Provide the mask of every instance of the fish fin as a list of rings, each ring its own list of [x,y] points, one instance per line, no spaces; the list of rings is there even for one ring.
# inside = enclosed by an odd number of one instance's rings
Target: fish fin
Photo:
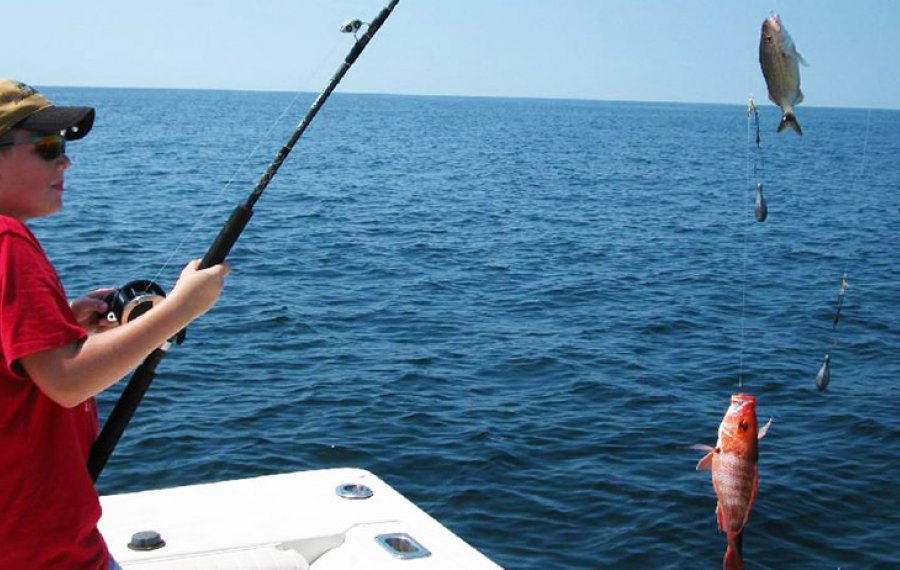
[[[703,450],[708,450],[708,453],[704,457],[700,459],[696,466],[696,470],[707,470],[711,469],[713,456],[715,455],[715,449],[704,446],[701,447],[702,444],[698,444],[693,448]]]
[[[802,91],[798,88],[796,97],[793,105],[797,105],[803,102],[804,98]]]
[[[802,136],[802,131],[799,124],[796,119],[793,113],[786,113],[782,119],[777,129],[777,132],[780,133],[790,126],[797,134]]]
[[[807,67],[809,67],[808,63],[802,55],[798,52],[796,53],[798,61],[803,65]]]
[[[724,516],[722,507],[720,503],[717,503],[716,509],[715,513],[716,513],[717,524],[720,531],[725,532]]]
[[[723,562],[723,570],[744,570],[744,567],[741,553],[738,546],[738,542],[740,534],[739,532],[737,536],[729,535],[727,546]]]
[[[773,419],[774,418],[769,418],[768,422],[759,430],[757,439],[760,440],[764,438],[768,431],[772,423]]]
[[[749,499],[746,508],[743,520],[741,524],[739,532],[743,532],[743,529],[749,520],[758,490],[759,486],[759,479],[758,468],[756,468],[753,477],[753,483]]]

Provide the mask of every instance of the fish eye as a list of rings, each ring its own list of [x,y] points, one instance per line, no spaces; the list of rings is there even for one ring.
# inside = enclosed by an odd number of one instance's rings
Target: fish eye
[[[749,427],[749,426],[746,421],[741,421],[739,424],[739,429],[742,431],[746,431]]]

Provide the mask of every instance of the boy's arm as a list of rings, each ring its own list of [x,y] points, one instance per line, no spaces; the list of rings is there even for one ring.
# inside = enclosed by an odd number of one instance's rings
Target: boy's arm
[[[219,297],[228,265],[219,265],[203,270],[197,270],[198,261],[194,260],[186,267],[171,293],[154,308],[137,319],[108,331],[62,347],[35,353],[22,357],[20,362],[29,376],[46,395],[64,407],[74,407],[116,382],[137,366],[148,355],[196,318],[209,310]]]

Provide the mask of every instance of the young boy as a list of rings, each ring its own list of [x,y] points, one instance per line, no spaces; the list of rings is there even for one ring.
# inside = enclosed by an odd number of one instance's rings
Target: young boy
[[[94,396],[134,369],[149,354],[217,302],[229,268],[224,264],[198,271],[199,259],[187,264],[170,294],[148,313],[121,326],[102,331],[98,314],[106,309],[100,289],[69,304],[57,274],[26,222],[61,210],[64,190],[64,173],[71,163],[65,153],[66,142],[80,139],[90,132],[94,119],[93,107],[55,107],[35,89],[16,81],[0,80],[0,357],[0,569],[31,570],[106,570],[116,567],[96,526],[101,513],[99,499],[86,466],[90,448],[99,430]]]

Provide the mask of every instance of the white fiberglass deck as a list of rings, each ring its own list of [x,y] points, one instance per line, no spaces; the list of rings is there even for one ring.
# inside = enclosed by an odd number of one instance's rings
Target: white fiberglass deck
[[[500,568],[370,472],[358,469],[327,469],[101,497],[103,515],[99,526],[116,560],[127,570],[264,570],[445,569],[450,568],[472,570]],[[147,531],[158,533],[165,546],[152,550],[134,550],[128,546],[135,534]],[[348,491],[372,490],[370,498],[344,498],[337,494],[338,487]],[[153,537],[152,532],[140,536]]]

